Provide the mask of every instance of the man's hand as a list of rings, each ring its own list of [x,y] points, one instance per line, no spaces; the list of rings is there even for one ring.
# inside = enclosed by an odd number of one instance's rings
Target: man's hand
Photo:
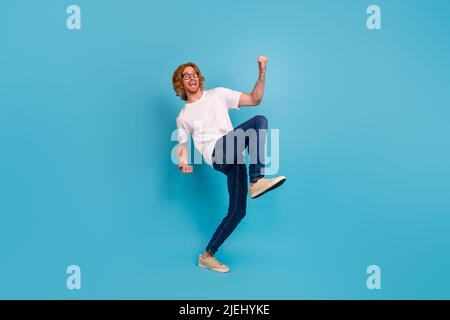
[[[182,162],[180,162],[178,166],[181,172],[185,174],[188,174],[193,172],[193,167],[190,165],[188,165]]]
[[[266,66],[268,58],[265,56],[259,56],[257,61],[259,66],[259,72],[261,73],[265,73],[266,69]]]
[[[183,143],[178,145],[178,163],[179,161],[178,167],[182,173],[186,174],[191,173],[192,173],[193,169],[193,167],[189,165],[185,164],[189,161],[187,159],[188,153],[186,143]]]

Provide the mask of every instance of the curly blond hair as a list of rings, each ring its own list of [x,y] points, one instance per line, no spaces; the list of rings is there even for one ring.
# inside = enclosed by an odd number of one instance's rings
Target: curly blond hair
[[[174,71],[172,79],[173,87],[178,97],[179,95],[182,100],[187,101],[187,96],[184,88],[183,81],[183,72],[186,67],[190,66],[194,69],[198,76],[199,86],[200,89],[203,90],[205,80],[196,64],[192,62],[188,62],[186,63],[181,65],[177,67],[178,68]]]

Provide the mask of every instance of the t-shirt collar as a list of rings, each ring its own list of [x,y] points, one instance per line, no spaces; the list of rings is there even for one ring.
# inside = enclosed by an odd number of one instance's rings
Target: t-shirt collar
[[[202,95],[198,100],[191,103],[185,103],[188,105],[192,105],[197,103],[203,100],[203,99],[205,95],[207,90],[202,90]]]

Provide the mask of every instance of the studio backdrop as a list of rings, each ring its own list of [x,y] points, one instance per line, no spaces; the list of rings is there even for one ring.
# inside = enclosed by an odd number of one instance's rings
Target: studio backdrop
[[[0,23],[0,299],[30,299],[331,299],[450,298],[450,166],[450,92],[450,2],[445,0],[243,1],[210,1],[2,0]],[[196,62],[205,77],[206,90],[219,86],[250,93],[257,77],[257,56],[268,56],[265,96],[260,106],[229,111],[234,126],[257,114],[268,117],[270,129],[278,129],[277,173],[289,178],[282,188],[261,198],[248,201],[247,215],[217,254],[233,268],[230,274],[218,274],[197,268],[196,260],[227,211],[228,199],[226,177],[205,164],[196,164],[192,175],[182,175],[173,161],[175,119],[184,103],[172,88],[172,73],[178,65],[189,61]],[[269,152],[274,141],[268,134]]]

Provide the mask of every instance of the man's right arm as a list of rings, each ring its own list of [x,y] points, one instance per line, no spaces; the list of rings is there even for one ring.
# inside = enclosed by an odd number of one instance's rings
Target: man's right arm
[[[178,145],[178,153],[177,151],[178,159],[178,163],[179,161],[178,167],[182,173],[186,174],[194,172],[193,171],[193,167],[190,165],[188,165],[188,151],[186,143],[181,143],[179,144]]]

